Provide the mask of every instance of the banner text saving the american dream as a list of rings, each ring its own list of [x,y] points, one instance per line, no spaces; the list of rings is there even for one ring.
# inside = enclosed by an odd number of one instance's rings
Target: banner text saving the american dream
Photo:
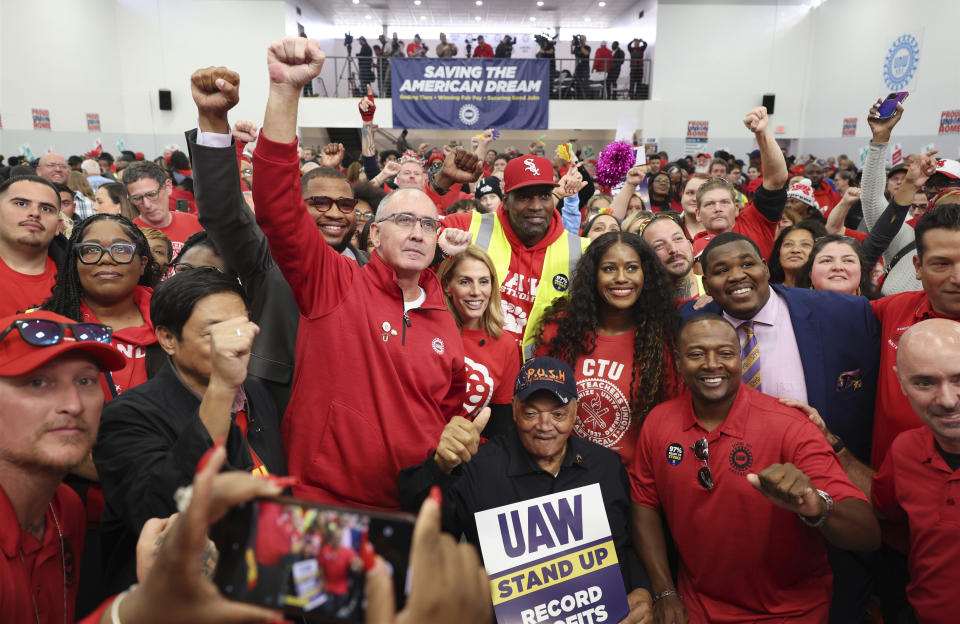
[[[400,87],[400,92],[469,93],[484,93],[501,92],[524,93],[540,92],[542,80],[516,80],[517,66],[487,67],[476,66],[425,65],[422,81],[406,79]]]

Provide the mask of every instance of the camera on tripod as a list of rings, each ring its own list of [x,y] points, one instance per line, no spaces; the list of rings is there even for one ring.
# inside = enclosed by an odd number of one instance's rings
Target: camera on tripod
[[[546,50],[555,46],[555,43],[559,36],[560,35],[554,35],[553,37],[549,37],[543,34],[534,34],[534,39],[541,49]]]
[[[354,38],[350,33],[345,33],[343,44],[347,50],[347,56],[351,56],[352,52],[352,45]]]

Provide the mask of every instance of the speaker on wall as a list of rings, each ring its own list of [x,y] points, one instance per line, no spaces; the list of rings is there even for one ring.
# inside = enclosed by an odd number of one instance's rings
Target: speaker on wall
[[[172,110],[171,90],[160,89],[159,92],[159,109],[167,111]]]
[[[774,114],[775,94],[764,94],[762,100],[762,104],[767,110],[768,114]]]

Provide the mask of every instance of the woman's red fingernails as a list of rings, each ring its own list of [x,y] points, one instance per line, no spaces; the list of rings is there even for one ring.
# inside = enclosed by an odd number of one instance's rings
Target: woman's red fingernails
[[[443,497],[442,492],[439,486],[432,486],[430,491],[429,496],[438,506],[442,506]]]

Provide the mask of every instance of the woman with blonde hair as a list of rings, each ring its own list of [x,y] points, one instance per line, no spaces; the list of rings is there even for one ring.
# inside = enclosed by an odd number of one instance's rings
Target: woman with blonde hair
[[[67,185],[73,192],[79,192],[90,200],[94,200],[95,198],[94,192],[85,175],[80,171],[71,171],[67,180]]]
[[[483,433],[486,438],[508,432],[513,425],[512,414],[512,403],[514,383],[521,364],[521,350],[512,335],[502,331],[503,319],[496,269],[486,251],[472,244],[463,252],[443,261],[437,270],[447,305],[461,332],[465,350],[468,384],[464,405],[468,417],[474,417],[486,406],[491,407],[491,417]]]

